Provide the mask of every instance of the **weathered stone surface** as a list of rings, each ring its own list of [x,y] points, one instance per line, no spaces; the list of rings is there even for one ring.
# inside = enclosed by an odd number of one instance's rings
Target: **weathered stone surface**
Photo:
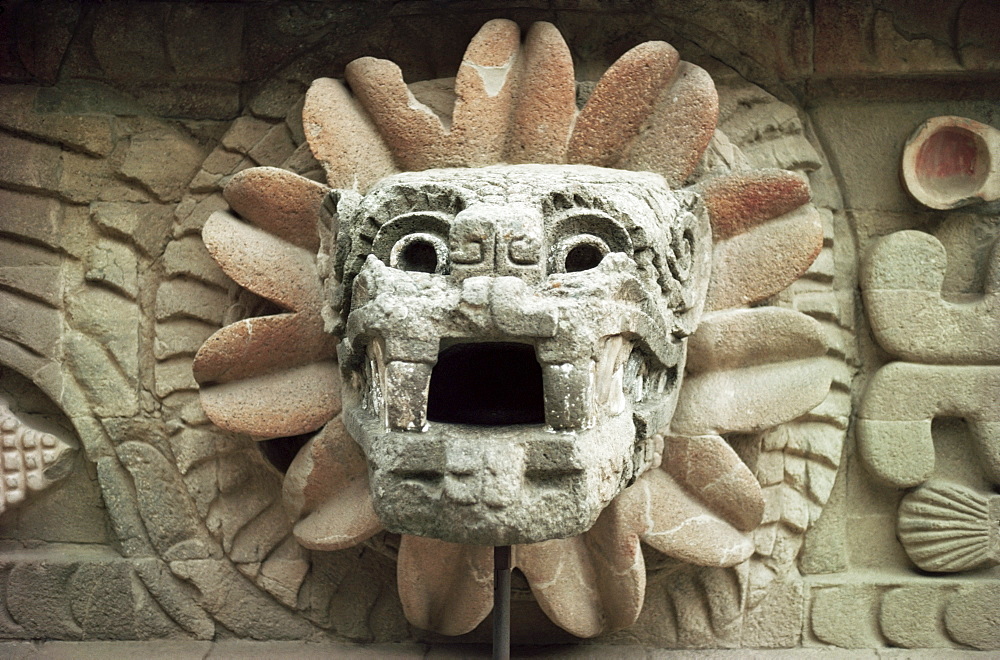
[[[865,302],[875,335],[886,350],[903,359],[918,362],[961,364],[1000,364],[1000,337],[996,331],[1000,323],[1000,250],[995,249],[986,270],[984,294],[969,302],[948,301],[942,292],[947,259],[944,247],[936,238],[923,232],[905,231],[891,234],[877,241],[867,256],[862,273],[862,284]]]
[[[813,592],[811,607],[811,626],[813,634],[822,642],[844,648],[857,649],[878,646],[880,638],[875,610],[878,602],[878,591],[874,585],[857,584],[822,588]]]
[[[0,183],[33,190],[58,190],[61,169],[60,151],[57,147],[27,140],[4,133],[0,133]]]
[[[1000,481],[1000,412],[995,404],[1000,398],[1000,367],[923,365],[901,362],[893,362],[881,368],[870,381],[859,410],[858,439],[860,455],[874,475],[888,483],[902,488],[919,485],[930,477],[935,468],[935,454],[931,428],[932,419],[939,416],[957,416],[969,420],[974,451],[987,475],[995,482]]]
[[[123,296],[101,287],[89,287],[78,292],[71,298],[66,306],[67,315],[71,325],[77,330],[98,341],[108,351],[122,371],[131,379],[136,378],[138,370],[139,350],[139,339],[138,326],[140,311],[134,303]]]
[[[959,590],[950,598],[945,610],[945,627],[950,636],[960,643],[982,650],[1000,650],[1000,585],[993,581],[983,583],[967,586]]]
[[[168,243],[162,257],[162,261],[165,272],[168,276],[187,276],[219,287],[226,288],[232,285],[232,280],[225,274],[211,257],[202,241],[197,236],[188,236]]]
[[[221,325],[225,313],[230,301],[226,293],[214,288],[208,288],[198,282],[184,279],[173,279],[162,283],[156,293],[156,319],[160,321],[182,318],[192,318],[217,326]]]
[[[35,87],[6,86],[0,98],[0,127],[39,138],[47,142],[55,142],[96,157],[105,157],[111,154],[114,145],[112,121],[111,116],[87,115],[76,115],[57,113],[39,113],[35,107],[37,92]]]
[[[879,623],[881,631],[890,643],[905,648],[937,648],[950,646],[948,638],[939,630],[941,613],[947,595],[945,591],[930,585],[913,585],[894,588],[883,595],[879,613]]]
[[[157,254],[166,240],[169,224],[172,220],[170,208],[156,204],[150,204],[119,202],[95,202],[90,205],[91,217],[95,223],[114,233],[117,237],[132,240],[147,255]]]
[[[5,232],[50,245],[56,245],[62,212],[61,206],[57,200],[6,190],[0,190],[0,208],[2,208],[2,222]]]
[[[20,242],[15,242],[0,238],[0,250],[5,258],[0,266],[0,283],[7,289],[22,295],[39,300],[52,307],[57,307],[61,301],[63,286],[62,278],[63,270],[61,257],[57,252]]]
[[[888,75],[912,74],[941,71],[955,71],[959,69],[950,21],[958,3],[949,6],[938,3],[922,3],[916,6],[894,1],[883,5],[859,5],[848,10],[832,0],[824,0],[815,7],[815,65],[818,73],[826,75],[849,75],[862,73]]]
[[[314,626],[282,609],[271,607],[270,600],[246,582],[227,560],[203,559],[170,561],[170,570],[179,577],[192,583],[197,590],[197,600],[202,607],[211,612],[215,619],[240,636],[249,639],[307,639],[319,632]]]
[[[196,172],[204,155],[203,150],[190,139],[166,128],[152,130],[132,136],[123,162],[120,167],[120,173],[128,179],[135,180],[147,189],[161,201],[178,201],[187,185]]]
[[[81,13],[81,7],[70,3],[43,1],[24,4],[11,8],[12,18],[18,38],[16,48],[19,61],[30,75],[44,84],[51,84],[55,82]]]
[[[111,240],[101,240],[91,250],[86,260],[85,280],[102,283],[108,286],[132,299],[136,297],[138,293],[139,264],[134,251],[128,246]]]
[[[257,164],[282,163],[294,153],[298,145],[294,141],[290,129],[283,123],[279,123],[270,128],[260,141],[247,153]]]
[[[242,39],[246,9],[238,5],[225,5],[220,7],[183,4],[173,9],[164,22],[166,34],[166,50],[173,72],[180,77],[205,78],[237,82],[242,79]]]

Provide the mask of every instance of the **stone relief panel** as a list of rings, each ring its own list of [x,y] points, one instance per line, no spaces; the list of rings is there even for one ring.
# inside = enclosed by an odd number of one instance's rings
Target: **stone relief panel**
[[[997,648],[995,619],[971,614],[995,610],[997,583],[991,568],[996,566],[1000,529],[997,517],[998,451],[996,404],[1000,399],[997,376],[996,252],[997,218],[988,200],[987,173],[994,161],[986,142],[994,128],[956,117],[935,117],[920,126],[903,149],[903,182],[918,202],[943,211],[927,231],[903,230],[875,239],[863,259],[860,281],[865,307],[875,339],[890,359],[869,378],[858,412],[857,439],[860,458],[874,479],[892,489],[906,489],[896,512],[896,532],[907,559],[920,569],[932,573],[963,573],[954,581],[910,578],[881,597],[881,634],[901,645],[949,646],[956,643],[982,649]],[[922,608],[925,623],[917,626],[904,608],[922,595],[930,600]],[[949,210],[976,202],[970,214]],[[916,629],[932,630],[934,625],[945,634],[915,633]],[[842,597],[840,591],[830,590],[819,599]],[[964,420],[958,425],[944,425],[949,418]]]
[[[3,362],[32,377],[68,412],[97,471],[124,564],[102,559],[111,568],[72,578],[75,593],[114,571],[116,584],[135,582],[157,621],[111,629],[114,613],[88,619],[71,608],[59,635],[74,639],[105,625],[105,636],[215,636],[220,629],[251,638],[311,638],[329,633],[353,639],[401,639],[411,635],[403,614],[420,625],[459,633],[477,622],[434,619],[442,582],[413,566],[442,552],[471,566],[459,588],[475,606],[473,619],[485,616],[479,573],[488,572],[487,558],[441,542],[379,532],[352,549],[334,550],[376,532],[361,455],[336,418],[310,439],[311,425],[341,407],[328,324],[336,324],[336,259],[331,226],[319,225],[316,237],[297,228],[340,210],[323,206],[329,188],[353,188],[353,178],[329,180],[331,163],[351,152],[332,149],[317,163],[307,145],[301,100],[280,120],[243,117],[212,138],[143,117],[98,118],[72,149],[60,152],[51,136],[36,142],[19,137],[55,130],[52,126],[19,128],[5,143],[38,159],[34,173],[4,173],[22,219],[36,206],[52,219],[49,236],[28,241],[51,246],[52,293],[25,296],[65,329],[47,344],[5,327]],[[668,71],[637,108],[624,107],[617,95],[562,75],[563,119],[577,112],[576,94],[595,100],[592,113],[647,109],[665,126],[708,143],[704,153],[681,140],[650,136],[648,144],[675,150],[638,149],[600,167],[660,171],[673,187],[697,184],[715,231],[706,313],[688,341],[687,373],[669,434],[652,428],[633,464],[645,469],[640,503],[614,500],[589,533],[534,550],[521,591],[524,608],[538,607],[576,635],[592,635],[640,620],[628,633],[668,646],[795,645],[801,630],[802,588],[796,563],[804,532],[817,520],[834,483],[849,411],[851,323],[833,291],[833,219],[839,196],[795,111],[710,59],[705,63],[719,87],[719,130],[657,101],[673,89]],[[673,521],[632,521],[629,514],[655,500],[680,503],[689,516],[700,510],[741,548],[737,568],[696,568],[667,556],[724,565],[707,542],[687,553],[683,540],[660,534]],[[220,411],[258,409],[253,424],[222,433],[201,411],[195,374],[213,384]],[[215,211],[251,221],[216,223],[244,239],[245,254],[229,255],[224,273],[208,254],[228,249],[201,226]],[[354,101],[332,80],[313,89],[353,108],[354,114],[318,112],[362,135],[378,136]],[[392,170],[431,166],[360,155],[339,174],[379,180]],[[206,360],[192,373],[192,355],[214,334],[214,344],[242,345],[254,359]],[[432,81],[411,87],[410,92],[437,113],[450,107],[453,83]],[[262,397],[287,397],[285,410],[313,420],[299,428],[259,426],[275,420]],[[568,64],[557,43],[536,37],[514,51]],[[566,610],[588,574],[603,596],[583,611]],[[568,560],[573,570],[547,594],[529,591]],[[740,383],[733,396],[709,411],[698,400],[717,396],[720,381]],[[460,150],[435,132],[414,130],[427,149]],[[525,160],[549,162],[545,148],[524,135]],[[357,79],[381,80],[387,65],[366,61]],[[714,472],[739,475],[717,496],[709,486]],[[599,576],[626,563],[631,578],[624,586]],[[606,547],[624,534],[629,551],[606,561]],[[473,155],[490,133],[467,129]],[[640,51],[616,70],[621,79],[647,54]],[[504,157],[432,166],[484,166]],[[113,145],[114,131],[132,135],[127,145]],[[757,502],[750,523],[740,497]],[[396,266],[410,258],[404,244],[396,253]],[[775,608],[794,613],[776,626]],[[628,366],[625,341],[613,351]],[[25,606],[8,597],[7,607],[23,614]],[[679,63],[686,81],[697,68]],[[260,263],[286,268],[260,274]],[[315,407],[304,414],[296,405],[304,399]],[[753,405],[757,417],[732,412]],[[101,176],[115,183],[96,193]],[[427,157],[422,147],[404,157]],[[25,222],[25,233],[45,230]]]
[[[465,260],[463,242],[452,234],[465,223],[457,222],[448,233],[447,221],[436,240],[430,230],[436,223],[424,218],[428,232],[384,231],[396,223],[413,224],[421,214],[455,213],[470,203],[442,190],[451,182],[464,189],[493,188],[501,190],[504,179],[516,181],[519,172],[531,172],[533,177],[556,187],[565,186],[566,172],[574,172],[573,167],[528,169],[483,170],[482,173],[432,172],[421,176],[407,175],[408,179],[390,179],[395,187],[377,188],[369,194],[373,201],[355,201],[347,194],[336,195],[326,207],[321,203],[326,189],[276,170],[248,170],[230,180],[224,195],[234,209],[242,205],[243,213],[257,228],[241,223],[232,216],[218,212],[202,232],[210,249],[233,278],[290,311],[292,313],[262,319],[249,319],[223,329],[207,343],[196,361],[196,374],[210,387],[202,391],[207,412],[219,425],[265,438],[283,434],[297,434],[313,429],[335,413],[340,404],[321,395],[336,390],[331,368],[323,366],[333,356],[330,339],[319,325],[325,317],[328,328],[345,323],[336,308],[323,310],[323,304],[340,306],[350,289],[340,283],[346,276],[354,279],[354,293],[364,292],[363,304],[387,290],[390,294],[400,288],[390,273],[378,275],[384,263],[366,276],[368,264],[360,268],[367,251],[373,251],[394,267],[392,270],[408,270],[407,236],[416,235],[425,245],[430,261],[421,264],[424,270],[436,271],[444,268],[473,269],[466,277],[479,284],[474,266],[482,262],[483,246],[489,240],[489,253],[500,254],[493,243],[493,233],[476,234],[473,244],[481,250],[479,259]],[[670,482],[689,485],[675,492],[688,498],[684,491],[697,490],[699,481],[710,484],[712,475],[699,474],[703,466],[692,472],[679,466],[704,462],[700,458],[718,453],[719,460],[728,455],[732,457],[717,464],[721,475],[744,464],[720,436],[704,436],[704,433],[751,434],[802,414],[824,399],[829,386],[828,376],[812,380],[827,369],[814,361],[826,353],[826,342],[818,324],[793,310],[769,309],[710,314],[701,331],[692,337],[692,355],[703,356],[690,363],[686,385],[690,393],[685,404],[683,387],[678,412],[673,416],[678,431],[695,435],[676,436],[676,430],[666,438],[656,438],[654,447],[664,442],[663,450],[653,449],[652,460],[660,460],[663,451],[672,458],[667,469],[649,472],[651,478],[666,472]],[[779,172],[760,172],[752,175],[730,175],[735,160],[742,168],[750,164],[722,133],[717,133],[709,148],[713,150],[703,170],[713,166],[717,173],[730,176],[711,178],[702,172],[703,185],[699,189],[716,224],[715,280],[709,285],[709,306],[712,310],[758,301],[782,290],[808,266],[821,248],[822,224],[814,207],[797,216],[792,212],[809,198],[801,179]],[[485,164],[501,158],[505,146],[495,138],[484,146],[476,142],[481,136],[453,122],[449,140],[461,140],[436,156],[426,150],[437,147],[446,136],[404,134],[402,126],[420,125],[422,113],[415,116],[403,105],[398,115],[379,113],[394,104],[385,99],[361,102],[388,127],[381,129],[388,147],[403,154],[388,153],[373,123],[336,81],[318,81],[306,99],[305,122],[313,134],[313,148],[327,167],[328,180],[336,186],[354,186],[364,189],[396,168],[395,164],[413,159],[415,168],[465,164],[465,162]],[[287,501],[305,517],[296,525],[296,537],[309,548],[332,549],[354,544],[381,528],[365,484],[364,458],[337,422],[329,425],[300,452],[284,482]],[[404,609],[416,625],[455,634],[470,629],[489,612],[489,586],[484,577],[490,575],[489,555],[485,550],[467,556],[473,549],[459,546],[450,551],[448,544],[404,534],[399,551],[400,588],[404,599]],[[610,607],[598,601],[590,611],[567,611],[580,589],[572,580],[579,580],[579,570],[585,575],[595,570],[594,564],[580,564],[571,579],[552,595],[542,594],[545,611],[575,634],[591,635],[627,624],[637,615],[642,602],[641,578],[645,578],[641,563],[635,572],[638,583],[633,595],[624,597],[634,604],[621,608],[622,599],[608,595],[622,613],[620,622],[608,619]],[[426,382],[427,373],[421,379],[412,367],[405,374],[393,375],[384,363],[399,358],[373,356],[368,348],[371,368],[353,379],[370,382],[354,395],[355,401],[367,401],[367,408],[376,409],[384,396],[384,418],[390,427],[400,420],[421,426],[425,423],[424,402],[407,401],[405,396],[388,391],[400,385]],[[545,315],[545,307],[527,297],[528,308],[519,302],[516,288],[496,299],[497,293],[485,292],[484,303],[507,311],[493,314],[514,327],[519,317],[531,335],[547,324],[554,325],[552,315]],[[601,556],[600,543],[580,543],[579,552],[552,547],[550,560],[530,545],[519,547],[520,564],[529,581],[541,582],[539,570],[551,560],[560,566],[567,556],[591,554],[590,562]],[[453,560],[441,563],[450,572],[450,566],[471,563],[468,587],[453,586],[454,577],[437,584],[427,575],[437,558],[454,554]],[[332,228],[350,232],[347,250],[355,249],[354,266],[351,265],[351,256],[337,255],[335,261],[328,247],[319,260],[322,265],[311,266],[308,254],[317,244],[333,243]],[[675,543],[699,543],[691,539],[667,543],[656,537],[655,528],[638,533],[656,549],[658,541],[669,554],[681,553],[683,559],[730,563],[727,559],[706,557],[696,548],[684,552]],[[422,94],[433,100],[432,92],[476,100],[477,87],[483,83],[474,77],[468,89],[448,90],[448,82],[415,85],[410,94]],[[698,403],[718,389],[718,382],[734,380],[743,384],[734,400],[722,403],[713,412]],[[819,415],[814,423],[822,430],[816,436],[821,441],[825,425],[834,422],[828,434],[833,446],[826,450],[839,460],[839,437],[842,438],[844,414],[839,415],[840,421]],[[544,26],[530,33],[523,49],[527,57],[543,50],[540,44],[559,47]],[[413,206],[407,195],[423,199],[426,206],[441,203],[441,210],[410,210],[401,215],[372,211],[385,204]],[[475,69],[476,50],[491,42],[486,37],[510,28],[502,23],[489,24],[470,48],[473,55],[465,59]],[[456,598],[454,590],[441,592],[442,588],[460,589],[469,606],[456,609],[464,619],[442,610],[443,603]],[[362,60],[354,70],[356,75],[384,75],[388,64]],[[387,305],[377,318],[392,319],[396,311],[395,325],[405,325],[397,311],[406,309],[405,296]],[[784,239],[790,259],[762,259],[762,252]],[[436,311],[430,302],[422,306],[414,322],[426,322],[449,311]],[[531,105],[531,84],[526,85],[525,101],[500,99],[499,108],[504,103],[515,108]],[[772,550],[782,505],[774,502],[770,524]],[[301,339],[292,344],[294,353],[278,348],[279,339],[290,334]],[[762,392],[761,382],[781,393],[782,407]],[[692,159],[680,174],[671,174],[676,181],[684,182],[697,162]],[[683,155],[690,147],[667,143],[658,153],[669,153],[671,148]],[[802,502],[802,530],[809,524],[809,503]],[[309,227],[316,226],[316,217],[326,214],[337,218],[319,223],[317,237]],[[432,186],[423,192],[400,193],[399,187]],[[321,272],[327,268],[327,302],[323,302]],[[761,410],[756,417],[734,412],[741,407]],[[527,331],[494,328],[494,336]],[[572,94],[563,102],[569,113],[575,113]],[[563,159],[558,150],[534,159]],[[630,64],[628,56],[617,71],[613,66],[610,80]],[[780,487],[771,487],[772,501],[785,493]],[[487,106],[478,112],[487,117],[500,111]],[[748,536],[743,560],[755,550]],[[368,84],[363,78],[352,83],[355,92]],[[825,497],[820,482],[816,516]],[[590,188],[601,184],[604,179],[590,175]],[[760,489],[759,482],[748,476],[751,491]],[[358,148],[359,133],[372,141]],[[669,159],[662,168],[671,176],[670,167],[678,166]],[[340,357],[350,356],[351,342],[346,343]],[[629,54],[633,59],[648,56],[639,49]],[[432,473],[442,467],[428,466],[416,472]],[[796,250],[802,250],[801,266],[795,267]],[[468,109],[466,123],[480,119]],[[587,170],[574,175],[586,184]],[[444,260],[450,247],[455,265]],[[781,440],[774,441],[775,451],[784,451]],[[735,504],[741,497],[733,497],[734,515],[742,508]],[[364,324],[354,321],[359,330],[371,332]],[[766,576],[771,569],[761,566],[759,575]],[[402,85],[392,79],[381,87]],[[552,121],[557,126],[569,126],[569,121]],[[266,260],[269,265],[262,268],[253,261]],[[767,577],[761,578],[760,590],[766,589]],[[764,499],[756,516],[764,515]],[[728,272],[743,267],[738,277]],[[492,273],[497,265],[489,266],[483,273]],[[614,93],[603,92],[615,104]],[[281,202],[268,201],[268,192]],[[362,241],[371,248],[353,247]],[[343,135],[356,136],[345,144]],[[622,530],[608,530],[612,538]],[[515,56],[497,58],[516,62]],[[649,506],[630,503],[632,509]],[[291,204],[286,201],[296,196],[300,200]],[[751,229],[760,230],[754,241]],[[347,316],[347,332],[350,335],[350,316]],[[380,351],[393,350],[380,343]],[[398,532],[405,522],[395,522]],[[386,243],[383,254],[377,244]],[[489,541],[489,537],[465,540]],[[801,458],[803,468],[811,461]],[[421,130],[434,131],[432,124]],[[502,150],[491,156],[491,148]],[[383,153],[381,160],[370,155]],[[654,491],[664,492],[660,483]],[[737,618],[742,605],[735,606]],[[431,355],[436,357],[436,340]],[[366,403],[354,403],[363,410]],[[794,374],[802,374],[799,384]],[[599,82],[594,94],[603,88]],[[813,471],[831,468],[818,466]],[[477,102],[485,104],[489,96]],[[418,384],[418,393],[426,388]]]

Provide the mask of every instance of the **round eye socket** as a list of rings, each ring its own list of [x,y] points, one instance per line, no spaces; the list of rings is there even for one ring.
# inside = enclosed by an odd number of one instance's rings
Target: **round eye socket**
[[[410,272],[443,273],[447,264],[448,249],[443,240],[437,236],[427,233],[413,233],[400,238],[393,246],[390,253],[390,266],[401,270]]]
[[[571,238],[563,242],[560,246],[561,265],[564,272],[579,272],[589,270],[598,266],[604,258],[610,251],[606,243],[595,235],[583,234]]]

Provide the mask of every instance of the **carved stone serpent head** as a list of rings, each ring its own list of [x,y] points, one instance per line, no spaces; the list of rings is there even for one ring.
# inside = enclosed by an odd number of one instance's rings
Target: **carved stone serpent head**
[[[514,22],[487,22],[470,44],[455,78],[406,84],[393,63],[365,57],[348,65],[344,82],[319,78],[309,89],[303,111],[303,130],[328,186],[276,168],[251,168],[235,175],[224,191],[233,213],[213,213],[201,234],[211,254],[233,280],[280,307],[283,312],[229,324],[206,341],[193,364],[204,410],[218,426],[260,439],[310,435],[284,477],[284,499],[301,546],[329,551],[359,544],[382,530],[399,533],[398,582],[405,615],[415,625],[449,634],[469,632],[491,611],[492,545],[515,544],[514,559],[543,610],[559,625],[580,637],[629,626],[641,610],[646,575],[640,541],[684,562],[731,567],[750,557],[764,508],[761,486],[723,434],[758,432],[804,414],[825,398],[831,377],[815,360],[826,348],[816,322],[793,310],[758,305],[799,278],[820,251],[824,234],[804,177],[784,170],[753,170],[716,126],[718,99],[711,78],[662,41],[640,44],[612,65],[579,108],[571,55],[556,28],[534,24],[523,41]]]
[[[684,366],[685,340],[696,325],[706,290],[711,240],[707,217],[695,194],[671,192],[660,175],[578,165],[512,165],[399,174],[383,180],[363,198],[341,197],[334,289],[342,286],[344,331],[338,354],[343,376],[344,423],[367,455],[376,510],[386,529],[462,543],[505,545],[573,536],[589,529],[606,505],[650,466],[657,451],[651,436],[670,423]]]

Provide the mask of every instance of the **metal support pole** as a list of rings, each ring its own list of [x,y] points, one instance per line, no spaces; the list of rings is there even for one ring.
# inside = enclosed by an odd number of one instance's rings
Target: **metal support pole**
[[[493,660],[510,660],[510,606],[511,546],[496,546],[494,550],[494,604],[492,617],[493,623]]]

